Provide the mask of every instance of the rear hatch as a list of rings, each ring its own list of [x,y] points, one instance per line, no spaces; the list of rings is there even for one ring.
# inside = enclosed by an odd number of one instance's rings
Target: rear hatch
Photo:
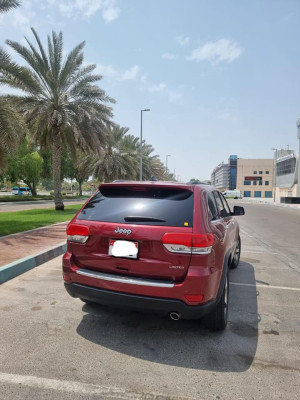
[[[185,237],[193,232],[193,216],[194,202],[193,187],[177,187],[173,185],[166,186],[155,184],[103,184],[72,222],[70,228],[82,225],[88,227],[88,240],[84,243],[68,242],[75,263],[78,267],[113,274],[154,279],[179,281],[183,280],[189,267],[191,259],[191,252],[187,251],[173,252],[172,245],[179,237]]]

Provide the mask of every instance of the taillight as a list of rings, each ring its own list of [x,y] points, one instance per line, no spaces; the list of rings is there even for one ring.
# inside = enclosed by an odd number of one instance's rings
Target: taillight
[[[67,228],[67,240],[79,243],[83,243],[82,244],[86,242],[89,236],[89,228],[88,226],[71,223],[70,223]]]
[[[181,233],[167,233],[161,239],[163,244],[168,251],[176,253],[195,254],[208,254],[211,252],[212,246],[214,242],[214,236],[211,234],[203,234]]]

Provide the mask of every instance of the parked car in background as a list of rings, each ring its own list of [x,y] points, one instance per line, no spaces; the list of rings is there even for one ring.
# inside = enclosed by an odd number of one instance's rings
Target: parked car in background
[[[199,319],[203,317],[206,324],[211,330],[223,330],[227,325],[229,290],[229,269],[238,267],[241,245],[238,224],[234,216],[244,215],[244,208],[236,206],[231,210],[222,194],[211,186],[202,184],[186,184],[159,182],[126,182],[101,184],[96,192],[70,222],[67,228],[67,251],[63,257],[63,276],[66,289],[71,296],[80,298],[85,302],[91,302],[146,311],[152,311],[168,315],[174,320],[181,318],[190,319]]]
[[[31,193],[31,191],[29,187],[13,187],[12,190],[12,194],[15,195],[30,195]]]
[[[222,192],[225,198],[242,199],[243,197],[243,196],[240,190],[236,189],[234,190],[229,190]]]

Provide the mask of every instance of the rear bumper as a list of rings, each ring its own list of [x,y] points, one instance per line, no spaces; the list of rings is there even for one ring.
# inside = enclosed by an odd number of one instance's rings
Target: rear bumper
[[[217,305],[217,300],[211,301],[205,304],[196,306],[190,306],[179,300],[155,297],[136,295],[125,293],[111,291],[88,286],[76,283],[64,284],[67,291],[72,297],[81,298],[85,300],[101,304],[119,308],[124,308],[128,309],[158,313],[158,314],[167,315],[171,312],[176,312],[180,314],[181,318],[186,319],[199,319],[210,312]]]

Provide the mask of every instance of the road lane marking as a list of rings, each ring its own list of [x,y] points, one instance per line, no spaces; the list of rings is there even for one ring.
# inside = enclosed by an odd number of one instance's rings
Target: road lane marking
[[[253,287],[258,288],[267,288],[274,289],[287,290],[296,291],[300,291],[300,288],[292,288],[290,287],[274,286],[269,285],[253,284],[240,283],[234,282],[230,282],[231,285],[242,286]]]
[[[122,400],[157,400],[161,399],[176,400],[196,400],[195,398],[165,395],[157,393],[143,392],[137,392],[125,389],[122,389],[114,387],[90,384],[73,381],[65,381],[54,379],[45,378],[27,375],[23,375],[3,373],[0,372],[0,382],[3,383],[19,385],[41,389],[55,390],[63,392],[68,392],[89,395],[97,395],[102,397],[100,398]]]

